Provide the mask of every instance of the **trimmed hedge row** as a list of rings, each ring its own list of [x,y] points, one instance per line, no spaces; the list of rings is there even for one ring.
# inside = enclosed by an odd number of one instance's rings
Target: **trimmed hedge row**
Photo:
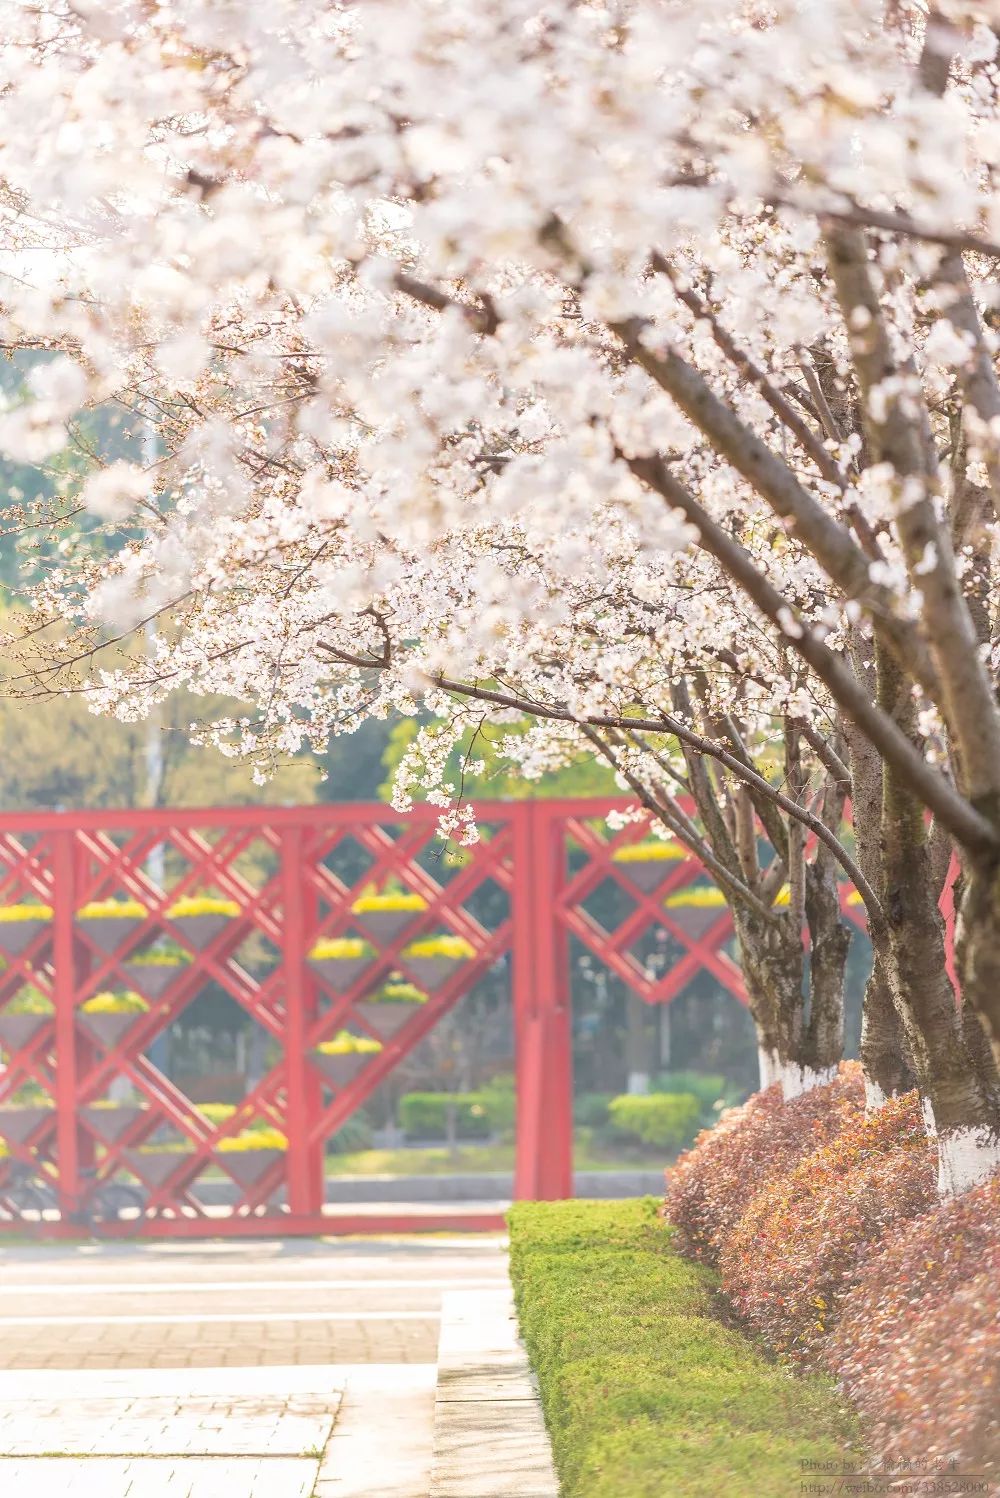
[[[948,1476],[950,1462],[987,1480],[1000,1476],[1000,1176],[948,1203],[937,1201],[935,1149],[927,1141],[917,1094],[893,1100],[866,1119],[856,1065],[845,1065],[836,1081],[785,1104],[776,1087],[722,1117],[667,1174],[667,1205],[682,1247],[700,1262],[719,1266],[724,1294],[742,1321],[775,1350],[805,1367],[832,1372],[865,1418],[867,1438],[877,1462],[902,1470],[919,1455],[930,1475]]]
[[[657,1202],[647,1201],[521,1203],[510,1209],[511,1269],[521,1330],[538,1380],[564,1498],[660,1498],[672,1492],[703,1498],[799,1494],[805,1463],[840,1462],[854,1437],[853,1421],[823,1378],[794,1378],[770,1361],[747,1337],[718,1320],[715,1273],[680,1256],[673,1231],[657,1217]]]
[[[460,1139],[487,1139],[492,1131],[492,1123],[486,1101],[480,1093],[447,1093],[413,1092],[400,1097],[398,1110],[400,1123],[407,1136],[413,1139],[442,1139],[446,1137],[449,1108],[454,1110],[456,1136]]]
[[[665,1150],[676,1150],[693,1139],[702,1111],[697,1098],[690,1094],[649,1093],[641,1095],[622,1095],[611,1099],[608,1110],[610,1127],[616,1135]]]
[[[830,1086],[814,1089],[785,1106],[779,1086],[754,1095],[743,1105],[725,1112],[714,1127],[704,1132],[667,1173],[669,1215],[680,1232],[680,1246],[693,1257],[715,1265],[721,1247],[740,1220],[751,1199],[772,1182],[783,1178],[804,1158],[831,1140],[849,1123],[864,1117],[865,1095],[861,1066],[847,1062]]]

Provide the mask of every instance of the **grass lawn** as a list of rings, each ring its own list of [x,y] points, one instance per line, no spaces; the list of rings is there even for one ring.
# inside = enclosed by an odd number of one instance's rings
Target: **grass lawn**
[[[325,1165],[325,1176],[412,1175],[445,1175],[466,1172],[512,1172],[514,1168],[514,1144],[470,1144],[462,1143],[453,1154],[444,1144],[417,1148],[375,1149],[327,1154]],[[603,1148],[578,1138],[574,1150],[574,1169],[606,1171],[646,1169],[661,1171],[666,1162],[663,1150],[630,1149],[624,1144]],[[213,1160],[199,1174],[199,1179],[210,1180],[230,1179],[224,1168]]]
[[[471,1172],[512,1171],[514,1167],[514,1144],[460,1144],[453,1155],[445,1145],[420,1148],[377,1149],[331,1154],[326,1159],[326,1175],[432,1175]],[[575,1170],[596,1170],[639,1169],[662,1170],[664,1163],[664,1151],[631,1151],[625,1145],[605,1150],[577,1141],[574,1153]]]
[[[716,1275],[674,1252],[671,1229],[656,1219],[656,1201],[523,1203],[510,1210],[511,1266],[521,1330],[537,1375],[564,1498],[722,1498],[781,1498],[800,1494],[811,1464],[849,1457],[856,1435],[854,1421],[825,1379],[795,1377],[771,1361],[753,1342],[716,1317]]]

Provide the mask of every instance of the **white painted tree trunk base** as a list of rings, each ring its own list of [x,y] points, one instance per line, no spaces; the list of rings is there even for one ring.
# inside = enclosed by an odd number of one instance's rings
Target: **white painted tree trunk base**
[[[878,1083],[870,1080],[866,1076],[864,1080],[865,1096],[865,1106],[866,1116],[874,1116],[886,1103],[889,1099]]]
[[[944,1199],[953,1198],[988,1180],[1000,1167],[1000,1139],[986,1127],[959,1129],[938,1137],[938,1193]]]
[[[761,1091],[777,1083],[781,1085],[784,1100],[789,1101],[818,1087],[829,1084],[837,1075],[837,1066],[819,1070],[782,1060],[776,1052],[758,1047]]]
[[[921,1107],[928,1140],[936,1141],[938,1160],[938,1193],[943,1200],[958,1196],[989,1179],[1000,1167],[1000,1139],[986,1126],[959,1128],[942,1135],[938,1132],[932,1104],[928,1098],[921,1098]]]
[[[931,1141],[936,1140],[937,1136],[937,1127],[932,1104],[929,1098],[925,1097],[921,1097],[921,1108],[926,1134]]]

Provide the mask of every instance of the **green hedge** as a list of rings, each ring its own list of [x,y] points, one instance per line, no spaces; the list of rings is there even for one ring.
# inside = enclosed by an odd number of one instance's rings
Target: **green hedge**
[[[492,1131],[492,1124],[486,1102],[479,1093],[445,1093],[415,1092],[400,1097],[399,1116],[400,1124],[407,1136],[413,1139],[444,1139],[447,1135],[448,1106],[456,1107],[456,1135],[463,1139],[480,1139],[489,1137]]]
[[[564,1498],[660,1498],[669,1493],[693,1498],[797,1495],[809,1474],[804,1464],[842,1460],[854,1437],[854,1424],[826,1380],[795,1378],[769,1361],[751,1340],[716,1319],[715,1273],[681,1258],[672,1247],[673,1230],[656,1219],[656,1201],[521,1203],[510,1209],[511,1269],[521,1330],[538,1380]]]
[[[696,1097],[707,1120],[713,1121],[719,1110],[718,1103],[729,1107],[744,1095],[723,1075],[684,1070],[659,1074],[653,1079],[651,1091],[655,1093],[675,1094],[688,1093]]]
[[[373,1140],[373,1127],[369,1115],[363,1110],[359,1110],[347,1118],[338,1130],[327,1139],[326,1146],[326,1154],[341,1154],[364,1150],[371,1147]]]
[[[611,1128],[618,1135],[664,1149],[678,1150],[693,1139],[700,1125],[702,1109],[698,1099],[690,1094],[651,1093],[640,1095],[622,1095],[611,1100],[608,1111]]]
[[[575,1095],[573,1105],[574,1121],[577,1126],[599,1129],[605,1128],[608,1123],[608,1108],[615,1094],[607,1093],[581,1093]]]

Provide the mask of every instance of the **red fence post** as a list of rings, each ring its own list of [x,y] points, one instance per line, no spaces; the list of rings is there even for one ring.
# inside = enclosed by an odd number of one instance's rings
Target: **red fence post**
[[[516,1199],[555,1200],[573,1195],[572,1138],[572,1040],[567,935],[557,913],[558,895],[565,881],[565,849],[561,819],[543,802],[528,801],[514,808],[513,963],[513,998],[517,1095],[515,1185]]]
[[[54,976],[56,1145],[59,1207],[63,1219],[78,1210],[80,1193],[78,1132],[76,1042],[75,1016],[76,960],[74,931],[75,883],[74,835],[71,826],[53,832],[53,954]]]
[[[282,959],[284,967],[286,1103],[288,1205],[292,1216],[306,1216],[321,1212],[323,1197],[322,1151],[309,1144],[318,1084],[311,1075],[305,1053],[312,991],[307,964],[307,942],[303,868],[303,827],[296,825],[283,829],[281,838],[283,931],[282,936]]]

